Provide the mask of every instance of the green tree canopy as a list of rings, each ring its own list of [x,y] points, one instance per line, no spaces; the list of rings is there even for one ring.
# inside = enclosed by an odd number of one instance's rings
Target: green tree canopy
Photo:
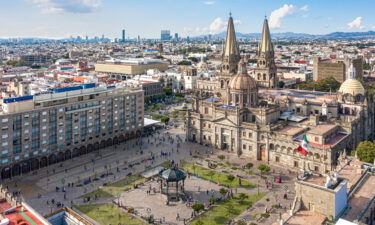
[[[177,65],[191,65],[191,61],[180,61],[182,62],[178,62]]]
[[[330,91],[334,92],[338,90],[340,88],[341,84],[336,80],[332,77],[328,77],[314,82],[310,82],[302,84],[299,85],[298,88],[304,90],[312,90],[324,92],[328,92]]]
[[[170,119],[169,117],[165,116],[164,116],[161,118],[161,122],[168,123]]]
[[[204,205],[201,203],[197,203],[192,205],[192,209],[196,212],[198,212],[204,209]]]
[[[357,154],[360,160],[369,163],[373,163],[375,158],[375,145],[373,142],[367,141],[362,141],[364,142],[360,142],[356,149]]]

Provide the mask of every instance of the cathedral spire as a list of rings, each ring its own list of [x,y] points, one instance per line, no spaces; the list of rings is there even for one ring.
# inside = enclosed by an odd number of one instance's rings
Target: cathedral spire
[[[271,37],[269,29],[268,22],[267,18],[265,16],[263,27],[261,39],[258,49],[259,53],[257,54],[263,54],[271,52],[273,52],[273,46],[271,41]]]
[[[225,43],[223,51],[223,58],[226,57],[230,58],[232,57],[237,59],[236,65],[240,59],[240,54],[238,45],[236,40],[236,36],[234,26],[233,19],[230,12],[230,16],[228,22],[226,37]]]

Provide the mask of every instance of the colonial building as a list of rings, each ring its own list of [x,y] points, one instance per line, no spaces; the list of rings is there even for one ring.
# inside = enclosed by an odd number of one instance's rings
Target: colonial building
[[[266,20],[264,26],[261,45],[259,49],[258,66],[255,79],[247,73],[246,64],[242,59],[237,66],[232,65],[238,60],[237,52],[238,46],[232,32],[234,28],[230,17],[228,25],[228,33],[223,55],[222,73],[219,80],[220,93],[210,98],[195,97],[192,109],[187,114],[187,140],[209,145],[224,150],[247,156],[254,159],[283,166],[304,169],[324,173],[334,169],[340,154],[345,154],[355,148],[360,141],[374,139],[374,109],[373,96],[367,94],[361,83],[355,79],[355,70],[352,65],[348,71],[347,79],[342,85],[337,94],[283,89],[275,89],[277,80],[274,65],[273,49]],[[310,151],[307,157],[295,150],[305,134],[310,144]],[[261,74],[259,79],[256,75]],[[266,79],[262,79],[264,74]]]

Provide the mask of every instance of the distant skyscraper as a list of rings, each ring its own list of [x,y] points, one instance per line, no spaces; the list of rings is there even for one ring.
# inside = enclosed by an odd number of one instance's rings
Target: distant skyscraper
[[[178,33],[175,33],[174,36],[175,41],[178,41],[179,40],[179,36]]]
[[[170,30],[161,30],[161,41],[170,41],[171,39]]]
[[[123,42],[124,44],[125,40],[125,29],[123,29],[122,32],[122,38],[121,42]]]
[[[86,40],[87,42],[89,37],[88,38],[87,34],[85,38]]]

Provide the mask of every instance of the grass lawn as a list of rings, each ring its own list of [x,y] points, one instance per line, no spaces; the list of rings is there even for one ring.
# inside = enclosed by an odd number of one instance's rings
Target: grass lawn
[[[116,197],[118,193],[119,194],[132,188],[134,184],[138,184],[146,181],[146,179],[142,177],[138,174],[134,174],[136,175],[129,176],[125,178],[97,189],[97,190],[90,192],[79,197],[81,198],[92,197],[96,195],[97,195],[98,198],[103,198]],[[166,161],[167,162],[164,162],[157,166],[162,166],[167,168],[170,162]],[[154,168],[153,166],[152,168],[148,168],[150,169]]]
[[[247,195],[246,199],[241,202],[238,198],[239,194],[234,195],[234,198],[229,200],[224,201],[210,210],[204,213],[198,218],[194,220],[189,224],[196,225],[200,224],[205,225],[212,225],[227,224],[228,221],[236,217],[253,205],[265,195],[265,193],[259,193],[261,194]]]
[[[74,207],[94,220],[101,224],[106,225],[111,224],[115,225],[119,224],[134,225],[146,225],[147,223],[125,212],[118,208],[114,205],[110,203],[106,203],[108,204],[96,204],[82,205],[78,205],[74,206]]]
[[[132,175],[120,180],[113,183],[106,185],[108,186],[103,186],[92,192],[83,195],[79,198],[92,197],[96,195],[97,195],[98,198],[102,198],[115,197],[119,194],[125,191],[130,190],[133,186],[133,184],[136,184],[141,183],[146,181],[147,180],[139,175]]]
[[[247,180],[241,179],[241,186],[239,184],[239,178],[235,177],[232,181],[227,179],[228,175],[228,174],[223,173],[194,164],[185,162],[181,162],[181,166],[185,171],[195,175],[198,172],[198,176],[205,179],[215,183],[219,183],[225,186],[230,187],[239,188],[237,187],[249,187],[253,188],[257,186],[258,185],[248,182]]]

